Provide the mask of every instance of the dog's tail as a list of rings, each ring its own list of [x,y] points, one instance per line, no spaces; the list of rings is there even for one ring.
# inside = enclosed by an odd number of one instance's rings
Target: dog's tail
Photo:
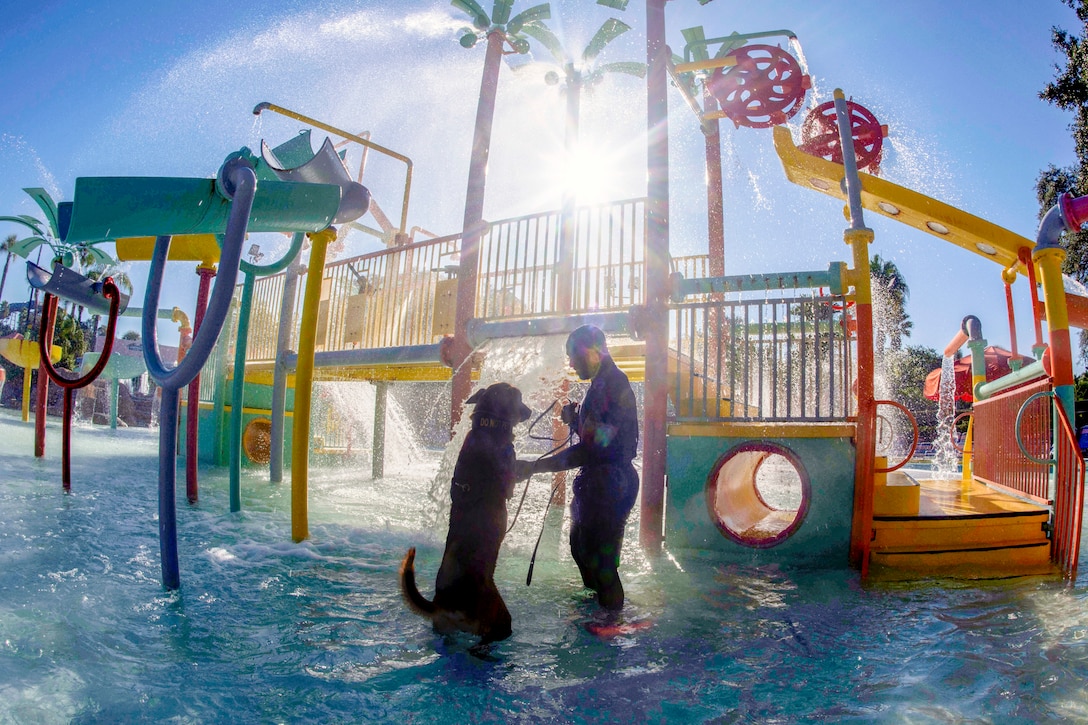
[[[413,546],[408,551],[400,566],[400,586],[402,594],[407,604],[414,612],[423,616],[433,617],[437,609],[433,602],[426,599],[419,591],[416,584],[414,568],[414,561],[416,550]]]

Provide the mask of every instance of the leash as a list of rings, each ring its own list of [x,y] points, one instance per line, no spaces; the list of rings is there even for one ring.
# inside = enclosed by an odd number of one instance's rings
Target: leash
[[[549,436],[538,436],[533,434],[533,430],[543,417],[551,411],[559,403],[560,397],[553,401],[551,405],[540,414],[537,417],[530,425],[527,434],[531,439],[538,440],[547,440],[554,443],[557,440]],[[507,536],[516,523],[526,497],[532,475],[530,475],[526,480],[522,495],[514,516],[506,531]],[[569,444],[573,436],[573,430],[571,430],[565,438],[559,444],[543,454],[535,460],[539,460],[561,449]]]
[[[559,487],[557,483],[552,489],[547,502],[540,530],[531,557],[526,580],[526,586],[530,586],[535,565],[535,561],[540,543],[544,532],[547,521],[547,515],[550,508],[550,505]]]
[[[558,490],[560,484],[556,484],[552,489],[548,498],[540,529],[531,557],[526,580],[526,585],[530,587],[537,554],[547,522],[547,516],[550,509],[550,505]],[[570,428],[567,438],[558,446],[539,458],[542,458],[569,444],[574,434],[574,430]],[[559,401],[558,399],[549,408],[550,411]],[[567,406],[564,406],[564,413],[566,413]],[[526,485],[526,491],[528,486],[528,479]],[[570,421],[566,421],[570,426]]]
[[[506,531],[506,535],[510,533],[516,524],[518,518],[522,509],[533,473],[526,480],[523,492],[513,518]],[[552,454],[568,445],[573,434],[570,434],[556,446],[538,457],[536,460],[538,460]],[[545,413],[551,410],[555,403],[553,403]],[[549,438],[545,440],[555,440]],[[545,414],[542,412],[541,417]]]

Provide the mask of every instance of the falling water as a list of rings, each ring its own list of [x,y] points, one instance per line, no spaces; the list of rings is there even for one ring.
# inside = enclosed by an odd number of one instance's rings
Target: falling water
[[[934,463],[935,475],[940,478],[953,478],[958,470],[959,455],[952,442],[951,435],[955,414],[955,386],[954,359],[945,355],[942,364],[942,371],[940,383],[936,438],[934,445],[935,450]]]
[[[318,410],[326,414],[317,418],[323,423],[330,422],[324,426],[326,435],[337,434],[344,439],[336,442],[348,453],[362,454],[369,451],[373,440],[373,418],[376,401],[375,386],[369,383],[351,382],[331,382],[316,384]],[[406,413],[391,395],[387,400],[386,409],[385,462],[392,468],[407,466],[419,459],[420,449],[415,433]]]
[[[530,338],[493,339],[477,349],[484,358],[477,385],[482,388],[498,382],[507,382],[522,391],[523,400],[534,412],[529,422],[515,428],[515,446],[522,458],[541,454],[552,446],[536,451],[542,443],[529,438],[529,427],[541,413],[545,414],[532,433],[538,436],[551,435],[551,418],[559,412],[544,413],[560,394],[560,384],[566,377],[565,336],[541,336]],[[471,426],[469,414],[472,410],[466,410],[454,431],[430,489],[426,520],[430,522],[431,528],[444,528],[449,505],[449,488],[454,466],[462,444]]]
[[[816,77],[811,73],[802,47],[799,41],[795,36],[789,39],[789,49],[797,59],[800,67],[803,74],[809,76],[811,85],[807,96],[809,100],[808,105],[810,109],[816,107],[820,102],[820,94],[818,90]]]

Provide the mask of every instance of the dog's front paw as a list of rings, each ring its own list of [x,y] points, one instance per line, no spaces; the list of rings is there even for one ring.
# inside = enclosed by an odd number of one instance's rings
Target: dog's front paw
[[[529,461],[516,460],[514,469],[515,481],[521,481],[530,477],[533,473],[533,463]]]

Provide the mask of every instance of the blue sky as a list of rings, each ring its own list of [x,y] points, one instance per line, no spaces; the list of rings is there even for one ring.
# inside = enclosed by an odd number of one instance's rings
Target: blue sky
[[[226,154],[266,138],[273,146],[298,132],[298,123],[250,112],[259,101],[270,101],[353,131],[370,130],[373,140],[410,156],[416,169],[408,224],[444,234],[459,229],[483,49],[464,50],[457,43],[461,14],[442,0],[400,0],[312,3],[283,0],[165,3],[54,0],[36,3],[0,2],[0,99],[0,214],[38,213],[22,187],[44,186],[59,200],[70,199],[77,176],[213,176]],[[884,176],[1034,239],[1037,222],[1033,183],[1040,169],[1074,161],[1067,115],[1037,99],[1059,59],[1049,42],[1052,25],[1080,32],[1074,14],[1059,0],[918,0],[907,2],[763,0],[759,2],[674,0],[667,5],[669,43],[681,48],[680,29],[701,24],[708,36],[788,28],[799,37],[820,102],[839,86],[891,128]],[[723,156],[726,170],[727,274],[817,269],[847,258],[840,203],[785,181],[766,130],[736,129],[723,124]],[[912,343],[942,349],[966,313],[978,315],[992,344],[1010,344],[998,266],[922,233],[870,215],[876,235],[873,252],[896,261],[911,287]],[[562,145],[562,100],[537,72],[503,70],[484,216],[497,219],[558,207],[554,165]],[[616,199],[644,195],[644,89],[636,79],[616,76],[583,100],[583,139],[614,164],[599,193]],[[671,93],[672,243],[676,255],[705,251],[702,140],[693,117],[675,91]],[[644,5],[632,0],[624,13],[611,12],[587,0],[553,0],[552,28],[578,49],[609,14],[625,19],[634,29],[610,46],[602,60],[642,60]],[[366,181],[387,211],[396,212],[403,171],[374,161]],[[196,284],[191,268],[181,264],[161,302],[192,311]],[[17,301],[27,296],[21,266],[13,263],[4,296]],[[1031,345],[1024,284],[1018,285],[1019,345]],[[372,251],[374,243],[360,237],[348,252]],[[140,282],[146,266],[132,264],[129,274]],[[160,333],[166,344],[177,334],[165,324]],[[518,0],[515,11],[535,3]]]

